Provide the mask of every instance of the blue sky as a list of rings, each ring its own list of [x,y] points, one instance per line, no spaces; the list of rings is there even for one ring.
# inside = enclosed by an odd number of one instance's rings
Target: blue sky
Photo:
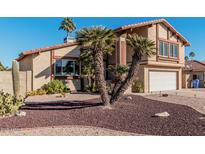
[[[19,53],[26,50],[58,44],[63,43],[63,39],[65,36],[65,32],[58,30],[59,25],[63,18],[36,18],[30,17],[32,18],[0,18],[0,61],[5,65],[10,67],[13,59],[17,58]],[[186,55],[191,51],[193,51],[197,54],[195,59],[200,60],[205,60],[205,18],[186,18],[188,17],[182,18],[175,17],[171,18],[165,18],[191,43],[191,47],[186,47]],[[159,19],[159,17],[155,18],[143,18],[135,17],[137,18],[125,17],[119,18],[112,17],[100,18],[94,17],[96,18],[84,18],[78,17],[73,19],[77,26],[77,30],[83,27],[98,25],[103,25],[112,28],[116,28],[123,25],[135,23],[148,20]]]

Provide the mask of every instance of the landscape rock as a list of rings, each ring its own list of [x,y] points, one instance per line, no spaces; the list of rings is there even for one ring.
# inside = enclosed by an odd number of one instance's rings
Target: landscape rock
[[[132,100],[132,97],[130,96],[128,96],[124,99],[128,100]]]
[[[203,116],[198,118],[201,120],[205,120],[205,117]]]
[[[16,117],[17,116],[21,117],[26,116],[26,112],[24,111],[19,111],[16,113]]]
[[[162,97],[168,97],[168,94],[162,94]]]
[[[157,113],[153,116],[156,117],[167,117],[171,115],[167,112],[160,112],[162,113]]]

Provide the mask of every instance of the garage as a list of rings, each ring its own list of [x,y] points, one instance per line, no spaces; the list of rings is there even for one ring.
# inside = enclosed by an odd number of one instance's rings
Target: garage
[[[172,90],[176,90],[177,88],[177,72],[171,72],[155,71],[149,71],[149,90],[150,92],[155,91],[159,91]]]

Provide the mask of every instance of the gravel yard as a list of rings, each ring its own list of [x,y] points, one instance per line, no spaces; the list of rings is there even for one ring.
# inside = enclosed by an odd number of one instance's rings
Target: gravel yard
[[[190,107],[194,109],[203,114],[205,114],[205,100],[204,98],[200,98],[188,97],[182,96],[170,95],[167,97],[163,97],[160,95],[149,95],[145,96],[146,98],[158,101],[171,103],[176,104],[185,105]]]
[[[122,98],[111,110],[107,109],[103,109],[98,96],[94,96],[95,98],[89,95],[80,94],[82,96],[74,95],[70,95],[65,98],[55,97],[57,96],[49,96],[49,98],[44,98],[45,96],[34,97],[26,99],[26,104],[22,109],[28,114],[24,117],[11,117],[0,119],[0,129],[1,135],[10,129],[22,129],[23,131],[18,131],[13,134],[16,135],[23,135],[24,131],[29,134],[28,130],[32,130],[31,134],[41,134],[43,135],[48,131],[52,130],[51,135],[61,135],[61,131],[68,132],[64,135],[86,135],[86,132],[92,133],[90,135],[96,135],[95,130],[93,134],[92,134],[93,129],[100,128],[120,132],[125,132],[138,134],[155,135],[205,135],[205,124],[204,115],[190,107],[183,105],[172,103],[163,102],[158,100],[154,100],[140,96],[132,95],[132,99],[126,99],[126,97]],[[165,118],[153,117],[154,113],[165,112],[169,112],[170,116]],[[70,127],[63,130],[65,128],[59,129],[61,126],[66,127]],[[102,135],[100,129],[99,129],[97,134]],[[71,130],[71,126],[79,126]],[[85,125],[87,129],[83,129]],[[45,130],[41,127],[46,127]],[[67,97],[74,97],[70,99]],[[12,134],[13,130],[9,132]],[[81,101],[78,97],[82,98]]]

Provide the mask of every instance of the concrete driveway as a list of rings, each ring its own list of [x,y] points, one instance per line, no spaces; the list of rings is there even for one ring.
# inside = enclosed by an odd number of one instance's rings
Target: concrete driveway
[[[184,89],[178,90],[168,91],[160,92],[163,93],[161,94],[166,93],[170,95],[182,96],[186,97],[197,98],[205,98],[205,88],[200,88],[196,89]]]
[[[132,93],[130,94],[144,96],[155,95],[168,94],[174,96],[182,96],[192,98],[203,98],[204,100],[205,96],[205,88],[200,88],[196,89],[185,89],[177,90],[163,91],[159,92],[143,93]]]

